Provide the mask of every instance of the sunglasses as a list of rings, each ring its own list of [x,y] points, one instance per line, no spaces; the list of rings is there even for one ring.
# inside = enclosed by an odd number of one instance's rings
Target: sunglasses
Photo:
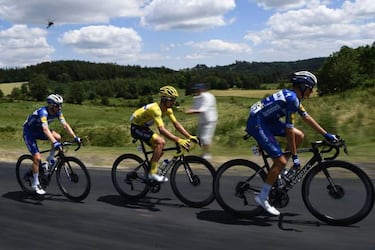
[[[175,102],[176,100],[176,98],[166,97],[162,98],[167,101],[170,101]]]
[[[62,104],[52,104],[52,106],[58,108],[62,108]]]

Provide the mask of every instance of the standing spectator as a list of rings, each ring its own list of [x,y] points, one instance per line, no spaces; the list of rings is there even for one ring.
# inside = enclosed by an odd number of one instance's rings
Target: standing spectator
[[[198,129],[198,136],[202,145],[203,152],[202,157],[208,160],[211,159],[211,149],[213,138],[215,131],[217,123],[218,115],[216,105],[216,99],[214,95],[208,91],[206,84],[202,83],[198,83],[193,86],[194,95],[193,106],[185,112],[188,114],[199,114]]]

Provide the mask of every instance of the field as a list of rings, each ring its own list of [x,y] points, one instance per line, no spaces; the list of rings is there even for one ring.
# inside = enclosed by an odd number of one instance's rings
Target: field
[[[324,97],[314,97],[304,101],[304,105],[310,114],[326,128],[329,132],[341,135],[347,142],[350,156],[345,156],[344,159],[371,163],[375,161],[375,133],[374,129],[375,121],[374,100],[375,92],[374,88],[366,90],[357,90],[334,96]],[[64,114],[68,121],[79,135],[86,141],[85,147],[78,154],[83,160],[92,161],[99,165],[110,165],[117,155],[126,152],[136,152],[136,145],[132,144],[129,133],[129,124],[128,120],[134,108],[127,107],[128,100],[117,100],[113,99],[109,101],[112,106],[103,106],[87,103],[80,105],[64,104]],[[213,154],[218,162],[237,157],[253,158],[250,148],[256,143],[252,140],[246,141],[242,140],[249,108],[251,104],[276,90],[228,90],[224,91],[212,90],[217,98],[219,114],[219,120],[214,142]],[[11,101],[5,98],[0,103],[0,158],[15,161],[19,154],[27,151],[22,140],[22,125],[27,115],[45,103],[15,101]],[[176,116],[189,131],[196,131],[197,123],[197,117],[192,115],[185,115],[183,111],[191,105],[192,99],[189,95],[178,98],[180,106],[175,109]],[[308,146],[311,140],[323,139],[298,119],[296,126],[305,131],[305,142],[304,146]],[[60,125],[56,122],[52,124],[52,128],[61,131]],[[1,83],[0,89],[4,90]],[[48,144],[40,144],[44,147]],[[167,123],[168,128],[172,127]]]
[[[12,92],[13,88],[19,88],[26,82],[16,82],[12,83],[1,83],[0,85],[0,89],[3,93],[5,97],[6,96],[10,94]]]

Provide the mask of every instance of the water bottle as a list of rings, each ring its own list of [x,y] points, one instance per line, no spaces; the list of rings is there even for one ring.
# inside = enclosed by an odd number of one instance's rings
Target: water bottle
[[[143,151],[142,146],[143,145],[138,145],[137,147],[137,151],[140,152],[142,152]]]
[[[164,171],[168,165],[169,161],[168,159],[164,159],[160,165],[159,167],[160,171]]]
[[[43,169],[45,175],[48,175],[49,173],[49,166],[48,162],[43,162],[41,165]]]

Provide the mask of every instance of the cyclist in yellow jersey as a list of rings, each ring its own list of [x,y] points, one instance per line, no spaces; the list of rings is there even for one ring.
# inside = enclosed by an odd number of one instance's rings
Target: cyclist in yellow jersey
[[[154,124],[155,124],[161,134],[167,138],[178,143],[182,147],[189,151],[190,145],[190,141],[197,143],[199,142],[197,137],[192,135],[177,121],[172,108],[178,96],[177,90],[171,86],[164,86],[160,88],[160,102],[151,103],[143,106],[135,111],[130,118],[131,124],[131,135],[135,138],[143,141],[153,149],[153,154],[151,158],[151,169],[148,177],[153,180],[160,182],[164,182],[168,181],[168,178],[157,174],[157,170],[158,162],[162,155],[166,142],[164,138],[158,134],[152,131],[149,127]],[[177,131],[178,131],[187,139],[180,138],[169,131],[164,125],[163,116],[167,116],[173,124]]]

